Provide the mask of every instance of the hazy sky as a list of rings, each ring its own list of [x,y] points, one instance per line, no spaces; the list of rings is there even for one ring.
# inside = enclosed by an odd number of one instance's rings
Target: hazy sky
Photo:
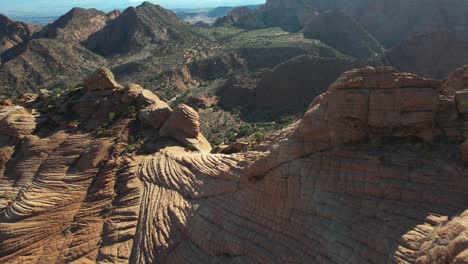
[[[136,0],[0,0],[0,13],[9,14],[19,14],[24,12],[25,14],[50,15],[58,15],[63,13],[76,6],[88,8],[95,8],[105,10],[116,9],[114,8],[122,9],[129,6],[133,6],[141,4],[144,1]],[[223,6],[233,6],[253,4],[261,4],[265,2],[265,0],[150,0],[149,2],[155,3],[167,8],[197,8]]]

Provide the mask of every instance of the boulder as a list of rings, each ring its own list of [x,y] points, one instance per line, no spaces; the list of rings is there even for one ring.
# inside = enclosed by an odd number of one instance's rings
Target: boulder
[[[242,152],[244,150],[249,146],[249,143],[245,142],[235,142],[233,143],[232,143],[227,146],[223,147],[220,151],[220,153],[226,154],[230,154]]]
[[[83,83],[84,85],[85,90],[90,91],[96,91],[115,90],[113,89],[121,88],[122,86],[116,82],[113,73],[107,68],[100,68],[85,79]]]
[[[212,107],[212,106],[217,104],[217,100],[216,97],[209,97],[211,98],[204,97],[193,96],[189,97],[186,103],[189,106],[195,109],[204,109]]]
[[[177,107],[170,116],[166,123],[162,127],[160,131],[160,136],[165,137],[171,137],[177,140],[182,143],[186,146],[190,148],[204,151],[209,152],[211,151],[211,147],[207,140],[203,136],[200,132],[200,128],[199,117],[198,113],[192,108],[184,104]]]
[[[465,89],[468,89],[468,65],[459,68],[449,74],[447,80],[444,84],[442,90],[448,95],[453,96],[457,91]]]
[[[140,96],[143,91],[143,87],[137,84],[130,84],[125,87],[125,92],[121,100],[123,104],[124,103],[129,103],[135,100]]]
[[[36,118],[24,108],[20,106],[7,106],[0,109],[0,135],[8,136],[16,140],[23,138],[24,136],[31,135],[36,127]]]
[[[166,103],[162,101],[159,101],[143,109],[139,112],[139,119],[146,125],[152,127],[156,129],[160,129],[167,120],[171,114],[172,110]]]

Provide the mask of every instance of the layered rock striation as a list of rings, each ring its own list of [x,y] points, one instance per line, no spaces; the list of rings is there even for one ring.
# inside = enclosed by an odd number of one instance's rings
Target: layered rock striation
[[[183,104],[172,110],[163,105],[156,96],[138,86],[97,88],[103,83],[114,83],[111,75],[98,73],[92,82],[57,99],[63,110],[43,112],[51,115],[45,122],[31,117],[33,111],[15,106],[2,107],[0,121],[7,120],[0,133],[2,139],[0,147],[0,191],[4,192],[0,214],[0,263],[68,263],[72,262],[115,263],[285,263],[467,263],[467,212],[468,170],[461,158],[461,144],[467,137],[460,132],[456,138],[440,120],[443,114],[454,113],[454,123],[463,124],[465,95],[459,91],[455,95],[445,94],[441,82],[386,68],[367,67],[346,72],[321,95],[314,100],[301,120],[278,132],[251,150],[235,154],[213,154],[191,142],[198,138],[201,147],[197,113]],[[82,125],[70,130],[70,122],[62,115],[66,112]],[[90,124],[103,124],[102,116],[107,116],[106,126],[94,133]],[[141,136],[142,144],[135,152],[128,152],[134,147],[137,136]],[[167,109],[143,115],[153,103],[155,109]],[[48,127],[43,124],[54,120],[56,126]],[[449,128],[461,132],[463,125]],[[131,107],[134,111],[119,111]]]

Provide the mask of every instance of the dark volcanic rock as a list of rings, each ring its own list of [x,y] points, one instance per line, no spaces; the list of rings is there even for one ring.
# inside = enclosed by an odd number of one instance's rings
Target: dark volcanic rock
[[[93,34],[83,43],[86,47],[97,53],[107,56],[118,54],[126,53],[139,50],[149,45],[155,45],[159,46],[164,45],[171,41],[175,41],[179,44],[189,37],[193,37],[193,33],[174,13],[159,6],[146,2],[136,8],[132,7],[126,9],[119,17],[115,19],[100,31]]]
[[[454,69],[465,65],[468,61],[468,41],[460,37],[446,31],[438,32],[414,36],[410,39],[387,51],[382,58],[383,63],[394,67],[402,71],[409,72],[414,72],[420,75],[436,78],[444,78]]]
[[[381,44],[360,25],[346,14],[339,11],[331,11],[327,12],[324,12],[317,16],[313,17],[305,27],[303,33],[306,38],[318,39],[330,46],[345,54],[351,55],[355,57],[360,57],[364,58],[373,57],[379,54],[383,53],[384,49]]]

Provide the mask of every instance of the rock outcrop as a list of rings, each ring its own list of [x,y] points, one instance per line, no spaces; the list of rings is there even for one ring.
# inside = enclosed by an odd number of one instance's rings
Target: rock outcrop
[[[171,137],[177,140],[192,149],[205,151],[209,153],[212,149],[209,143],[200,132],[199,116],[197,112],[192,108],[186,105],[182,104],[175,109],[161,128],[160,132],[160,136],[165,137]]]
[[[89,77],[84,80],[83,85],[85,90],[89,91],[93,91],[98,90],[96,91],[111,90],[120,88],[123,87],[116,82],[113,74],[109,69],[105,68],[101,68],[93,73]]]
[[[248,151],[234,154],[211,154],[163,137],[168,135],[180,142],[200,137],[198,116],[194,110],[185,105],[177,106],[160,130],[152,128],[151,133],[138,133],[136,113],[119,113],[118,109],[134,106],[137,112],[150,104],[145,98],[156,98],[142,88],[132,87],[103,91],[76,89],[58,98],[57,105],[73,103],[75,107],[63,107],[80,113],[89,112],[91,119],[79,119],[83,127],[73,132],[64,129],[65,124],[59,124],[51,129],[44,126],[16,131],[25,137],[14,145],[2,139],[24,122],[9,122],[0,132],[0,236],[0,263],[63,263],[80,262],[103,263],[110,262],[133,263],[380,263],[465,263],[467,250],[468,170],[460,158],[460,145],[440,140],[445,131],[437,122],[444,97],[440,82],[387,68],[367,67],[346,72],[321,95],[314,100],[301,120],[274,134],[264,142]],[[84,105],[91,102],[100,108],[116,111],[103,131],[88,130],[89,123],[97,120],[97,112]],[[59,120],[59,112],[49,112],[52,120]],[[128,153],[137,146],[139,136],[144,137],[135,152]],[[11,114],[0,112],[0,119],[8,118]],[[455,108],[458,120],[463,115]],[[38,123],[28,119],[25,123]],[[158,132],[162,137],[153,137]]]

